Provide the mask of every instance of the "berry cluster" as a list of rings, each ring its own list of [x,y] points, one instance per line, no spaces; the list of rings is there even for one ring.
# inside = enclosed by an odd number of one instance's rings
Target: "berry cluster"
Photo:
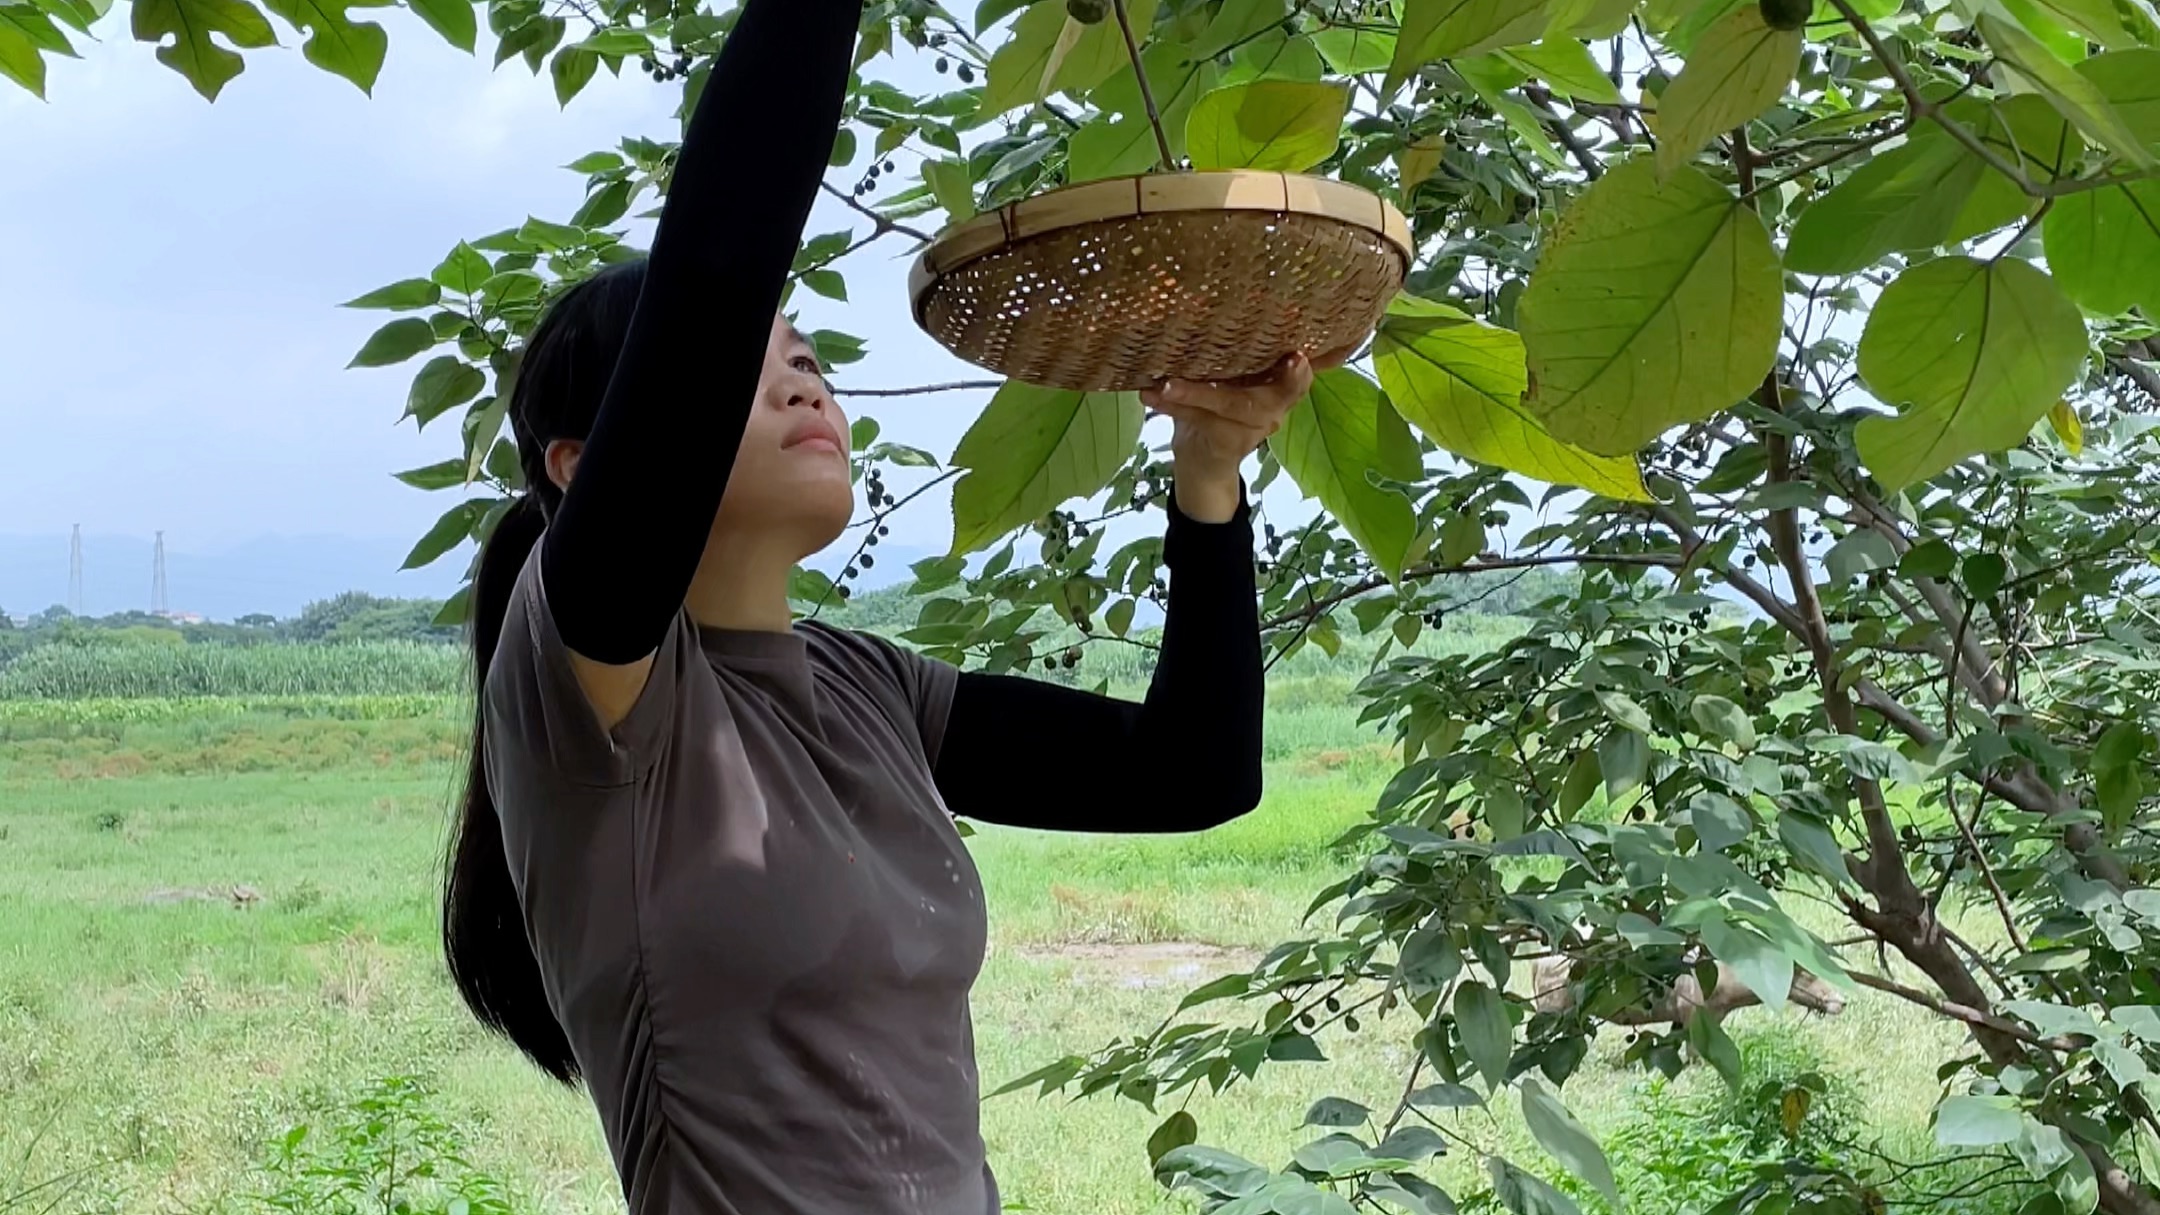
[[[693,59],[688,53],[680,54],[670,63],[663,64],[656,57],[648,55],[641,60],[641,68],[656,82],[663,83],[679,79],[688,75],[692,69]]]

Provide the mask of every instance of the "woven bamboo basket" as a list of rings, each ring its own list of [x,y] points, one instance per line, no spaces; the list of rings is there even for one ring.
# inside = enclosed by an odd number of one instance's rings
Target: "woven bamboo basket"
[[[1287,352],[1327,355],[1364,343],[1401,287],[1414,252],[1407,222],[1393,206],[1368,191],[1333,180],[1272,172],[1228,171],[1153,175],[1080,184],[1024,200],[950,227],[919,257],[910,279],[916,321],[948,350],[990,371],[1044,387],[1090,391],[1134,391],[1173,378],[1222,382],[1264,372]]]

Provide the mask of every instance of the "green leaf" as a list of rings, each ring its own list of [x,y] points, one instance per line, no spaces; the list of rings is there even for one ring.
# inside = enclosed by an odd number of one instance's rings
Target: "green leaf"
[[[1498,52],[1502,57],[1530,75],[1545,82],[1557,96],[1596,104],[1616,104],[1622,101],[1617,88],[1597,63],[1584,43],[1571,37],[1548,35],[1533,46]],[[1661,114],[1666,112],[1665,103],[1661,103]]]
[[[1194,44],[1195,58],[1212,59],[1280,24],[1286,16],[1286,0],[1223,0],[1222,6]]]
[[[1058,54],[1060,40],[1066,29],[1068,17],[1063,3],[1044,2],[1032,4],[1014,25],[1012,36],[990,59],[979,115],[986,119],[1058,92],[1082,92],[1100,83],[1130,61],[1119,24],[1111,19],[1087,27]],[[1127,13],[1136,31],[1151,29],[1158,0],[1129,0]]]
[[[1957,554],[1954,548],[1942,540],[1931,538],[1913,546],[1899,562],[1898,572],[1903,577],[1941,579],[1953,574],[1957,566]]]
[[[347,308],[404,311],[433,306],[441,300],[441,287],[428,279],[407,279],[372,291],[342,305]]]
[[[1462,968],[1462,956],[1445,931],[1424,927],[1414,932],[1404,941],[1397,964],[1397,977],[1414,996],[1441,990],[1459,974]]]
[[[844,302],[848,299],[844,275],[830,269],[816,269],[803,272],[800,276],[802,283],[812,291],[823,297]]]
[[[1932,477],[1969,455],[2015,447],[2072,383],[2088,349],[2081,317],[2045,274],[2024,261],[2006,258],[1991,263],[1951,256],[1910,268],[1880,294],[1858,346],[1857,365],[1862,380],[1876,398],[1901,410],[1896,418],[1869,417],[1857,426],[1854,438],[1861,458],[1886,489],[1893,492]]]
[[[410,486],[423,490],[436,491],[466,484],[466,461],[462,458],[454,458],[439,463],[394,474],[397,479]]]
[[[487,258],[465,242],[461,242],[431,274],[431,280],[447,291],[468,296],[477,294],[480,288],[493,274],[493,269]]]
[[[1397,154],[1399,184],[1405,198],[1433,175],[1443,163],[1447,145],[1446,137],[1436,133],[1421,138],[1401,149]]]
[[[550,63],[550,71],[554,94],[560,106],[567,106],[590,82],[596,74],[600,61],[599,55],[592,50],[577,46],[564,48],[556,53]]]
[[[243,71],[242,58],[217,40],[245,50],[276,45],[275,32],[259,10],[245,0],[133,0],[130,13],[131,33],[137,41],[159,45],[155,56],[168,67],[182,74],[206,100],[215,101],[223,86]]]
[[[968,470],[953,488],[954,554],[971,553],[1006,531],[1040,517],[1066,501],[1099,493],[1130,457],[1145,419],[1136,393],[1085,393],[1048,389],[1009,380],[959,442],[952,465]]]
[[[264,0],[268,9],[307,35],[303,48],[305,58],[316,66],[351,81],[365,93],[370,95],[387,53],[387,35],[378,24],[352,21],[347,13],[353,5],[343,0]]]
[[[460,503],[446,511],[414,547],[401,568],[408,570],[423,567],[439,559],[468,539],[492,506],[488,501],[476,499]]]
[[[2060,196],[2041,223],[2046,260],[2064,294],[2089,313],[2101,316],[2120,316],[2139,306],[2149,313],[2160,312],[2160,181],[2147,180]]]
[[[349,364],[349,368],[388,366],[403,362],[434,345],[436,340],[433,329],[425,319],[408,317],[389,322],[371,336]]]
[[[0,76],[13,81],[39,99],[44,100],[47,70],[44,55],[47,51],[42,39],[45,31],[54,30],[49,19],[40,13],[16,6],[0,6]],[[71,45],[65,53],[73,54]],[[32,37],[33,29],[39,37]]]
[[[1793,981],[1795,966],[1785,950],[1751,928],[1722,919],[1712,919],[1701,926],[1702,941],[1714,958],[1732,967],[1742,983],[1770,1008],[1782,1008]]]
[[[2160,157],[2129,127],[2097,85],[2058,58],[2028,33],[1993,13],[1980,12],[1974,26],[1999,57],[2002,68],[2056,108],[2059,113],[2092,140],[2143,169],[2160,165]]]
[[[1401,10],[1400,34],[1382,91],[1390,93],[1419,68],[1436,60],[1466,57],[1497,48],[1536,42],[1546,26],[1546,0],[1405,0]]]
[[[1686,1028],[1689,1045],[1696,1054],[1711,1064],[1732,1091],[1736,1093],[1740,1091],[1743,1074],[1742,1055],[1737,1045],[1722,1027],[1720,1018],[1708,1015],[1698,1015],[1689,1019]]]
[[[1454,514],[1441,528],[1439,549],[1441,564],[1448,567],[1461,566],[1476,558],[1485,548],[1486,534],[1483,524],[1478,516],[1468,513]]]
[[[1129,633],[1136,607],[1135,601],[1130,599],[1121,599],[1110,606],[1105,613],[1105,622],[1115,637],[1124,637]]]
[[[1326,1062],[1326,1057],[1316,1041],[1308,1035],[1293,1032],[1280,1034],[1270,1040],[1267,1055],[1268,1059],[1279,1062]]]
[[[2000,554],[1989,552],[1967,555],[1962,564],[1962,579],[1968,592],[1977,600],[1990,600],[2001,587],[2008,573],[2007,563]]]
[[[1172,1151],[1192,1145],[1197,1141],[1198,1131],[1196,1121],[1190,1113],[1181,1110],[1174,1113],[1160,1125],[1147,1142],[1148,1156],[1151,1166],[1158,1164]]]
[[[1899,557],[1887,538],[1872,529],[1857,529],[1834,544],[1824,556],[1823,563],[1832,585],[1843,586],[1874,570],[1894,568],[1899,564]]]
[[[1559,817],[1563,820],[1571,819],[1595,794],[1602,780],[1601,769],[1596,752],[1585,750],[1579,752],[1569,768],[1562,786],[1557,807]]]
[[[1738,705],[1726,698],[1711,694],[1703,694],[1696,697],[1690,707],[1691,715],[1704,732],[1731,742],[1744,751],[1753,749],[1758,741],[1752,720]]]
[[[470,54],[476,49],[477,22],[474,0],[407,0],[408,7],[450,44]]]
[[[1439,446],[1457,455],[1551,483],[1574,486],[1617,499],[1640,502],[1650,501],[1633,456],[1598,456],[1554,439],[1520,401],[1527,381],[1521,337],[1512,332],[1486,325],[1446,306],[1403,295],[1380,324],[1375,349],[1375,367],[1391,402],[1404,418]]]
[[[1512,1056],[1512,1025],[1503,996],[1484,984],[1473,980],[1457,986],[1452,1006],[1465,1050],[1478,1073],[1485,1078],[1489,1090],[1496,1092],[1507,1083],[1508,1065]]]
[[[2096,796],[2104,822],[2115,831],[2128,824],[2143,796],[2144,755],[2153,747],[2153,737],[2135,722],[2118,722],[2104,732],[2094,748],[2090,764]]]
[[[1526,1123],[1538,1142],[1577,1177],[1595,1187],[1606,1199],[1614,1211],[1624,1211],[1625,1207],[1606,1156],[1596,1141],[1565,1107],[1534,1075],[1522,1080],[1522,1108]]]
[[[1800,810],[1788,808],[1780,812],[1777,825],[1780,839],[1792,857],[1804,867],[1840,887],[1849,886],[1853,880],[1842,849],[1828,825],[1819,818]]]
[[[1702,849],[1711,853],[1721,852],[1747,838],[1753,831],[1754,821],[1748,810],[1730,797],[1712,790],[1699,790],[1689,802],[1689,818]]]
[[[1067,180],[1070,184],[1143,174],[1157,167],[1161,158],[1153,127],[1143,115],[1117,118],[1098,118],[1073,133],[1068,143]]]
[[[1711,28],[1687,56],[1683,67],[1658,100],[1659,130],[1657,165],[1661,177],[1694,159],[1716,136],[1752,121],[1783,96],[1798,70],[1804,39],[1803,29],[1779,30],[1766,25],[1759,4],[1744,4]]]
[[[2023,1117],[2016,1101],[2008,1096],[1982,1096],[1959,1095],[1946,1098],[1937,1109],[1935,1115],[1936,1142],[1945,1147],[1991,1147],[2015,1142],[2023,1130]]]
[[[1572,1199],[1542,1180],[1497,1157],[1488,1157],[1485,1164],[1492,1179],[1494,1195],[1513,1215],[1581,1215],[1580,1209]]]
[[[1332,27],[1318,31],[1310,36],[1315,47],[1329,68],[1339,75],[1348,76],[1366,75],[1387,68],[1392,61],[1398,41],[1394,32],[1375,29]]]
[[[1554,437],[1606,456],[1627,455],[1670,428],[1730,407],[1758,386],[1772,365],[1781,329],[1782,283],[1777,257],[1760,219],[1725,188],[1690,166],[1681,166],[1662,187],[1649,160],[1637,157],[1608,172],[1564,214],[1517,307],[1531,375],[1525,402]]]
[[[951,223],[957,223],[973,217],[976,211],[967,165],[956,161],[938,160],[924,160],[922,167],[922,177],[940,207],[947,211]]]
[[[1195,103],[1186,125],[1187,150],[1195,170],[1247,168],[1298,173],[1313,168],[1333,155],[1340,141],[1349,104],[1349,91],[1344,85],[1264,79],[1214,90]]]
[[[1417,530],[1415,513],[1407,497],[1369,482],[1367,469],[1397,480],[1413,480],[1420,472],[1414,441],[1398,415],[1387,404],[1376,385],[1354,371],[1338,368],[1319,373],[1307,399],[1288,414],[1280,430],[1268,439],[1268,447],[1303,493],[1321,502],[1376,564],[1392,576],[1400,573]]]
[[[1363,1125],[1372,1117],[1372,1111],[1359,1103],[1338,1097],[1326,1097],[1312,1105],[1301,1125],[1305,1127],[1320,1127],[1337,1128]]]
[[[1906,142],[1871,159],[1803,212],[1791,231],[1786,254],[1787,268],[1807,274],[1844,274],[1864,269],[1891,252],[1925,249],[1981,235],[2029,214],[2037,203],[1936,124],[1927,123],[1913,131]],[[2074,131],[2039,98],[2027,95],[1992,104],[1966,97],[1946,107],[1946,117],[1977,133],[1982,142],[2037,181],[2046,182],[2075,170],[2081,146]]]
[[[408,394],[405,416],[415,418],[422,426],[450,409],[474,399],[486,386],[485,373],[453,355],[443,355],[429,361],[415,377]]]
[[[1612,689],[1600,689],[1595,694],[1595,698],[1608,717],[1627,730],[1646,735],[1653,732],[1654,726],[1649,714],[1634,700],[1623,692]]]

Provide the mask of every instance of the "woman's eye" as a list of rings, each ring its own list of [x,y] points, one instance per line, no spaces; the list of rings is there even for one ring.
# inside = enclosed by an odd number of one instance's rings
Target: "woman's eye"
[[[791,362],[791,366],[795,369],[810,375],[822,375],[822,369],[815,357],[805,356],[799,356]]]

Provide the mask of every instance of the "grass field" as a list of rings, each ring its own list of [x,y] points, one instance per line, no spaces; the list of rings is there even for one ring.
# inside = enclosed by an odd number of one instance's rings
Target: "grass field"
[[[415,1073],[434,1086],[436,1109],[465,1134],[473,1164],[510,1182],[522,1213],[564,1215],[620,1211],[620,1196],[584,1095],[557,1088],[469,1022],[442,972],[436,933],[437,866],[461,737],[453,699],[339,711],[331,700],[197,702],[187,711],[0,713],[0,1212],[12,1166],[27,1180],[86,1169],[55,1214],[246,1211],[257,1165],[283,1131],[377,1077]],[[974,840],[992,904],[993,946],[976,1000],[982,1071],[989,1086],[1159,1021],[1188,986],[1293,932],[1311,894],[1353,861],[1329,854],[1327,843],[1362,814],[1393,768],[1375,737],[1355,725],[1347,676],[1286,680],[1272,697],[1268,798],[1258,814],[1201,838],[1097,840],[986,830]],[[1184,1209],[1149,1180],[1143,1148],[1154,1121],[1130,1103],[1013,1097],[988,1102],[985,1133],[1009,1200],[1057,1215]],[[1802,1020],[1753,1009],[1730,1022],[1753,1062],[1820,1064],[1848,1088],[1855,1115],[1890,1148],[1921,1143],[1937,1064],[1957,1051],[1957,1036],[1899,1006],[1863,998],[1837,1020]],[[1193,1106],[1207,1140],[1277,1164],[1297,1142],[1306,1104],[1323,1093],[1389,1104],[1401,1087],[1409,1028],[1396,1019],[1330,1042],[1331,1062],[1268,1068],[1258,1081]],[[1612,1066],[1616,1034],[1567,1089],[1568,1102],[1599,1132],[1639,1146],[1614,1156],[1636,1209],[1666,1211],[1673,1141],[1645,1131],[1663,1111],[1716,1096],[1694,1071],[1669,1089]],[[1463,1132],[1533,1168],[1555,1172],[1507,1110],[1467,1116]],[[1435,1179],[1476,1188],[1476,1160],[1442,1160]]]

